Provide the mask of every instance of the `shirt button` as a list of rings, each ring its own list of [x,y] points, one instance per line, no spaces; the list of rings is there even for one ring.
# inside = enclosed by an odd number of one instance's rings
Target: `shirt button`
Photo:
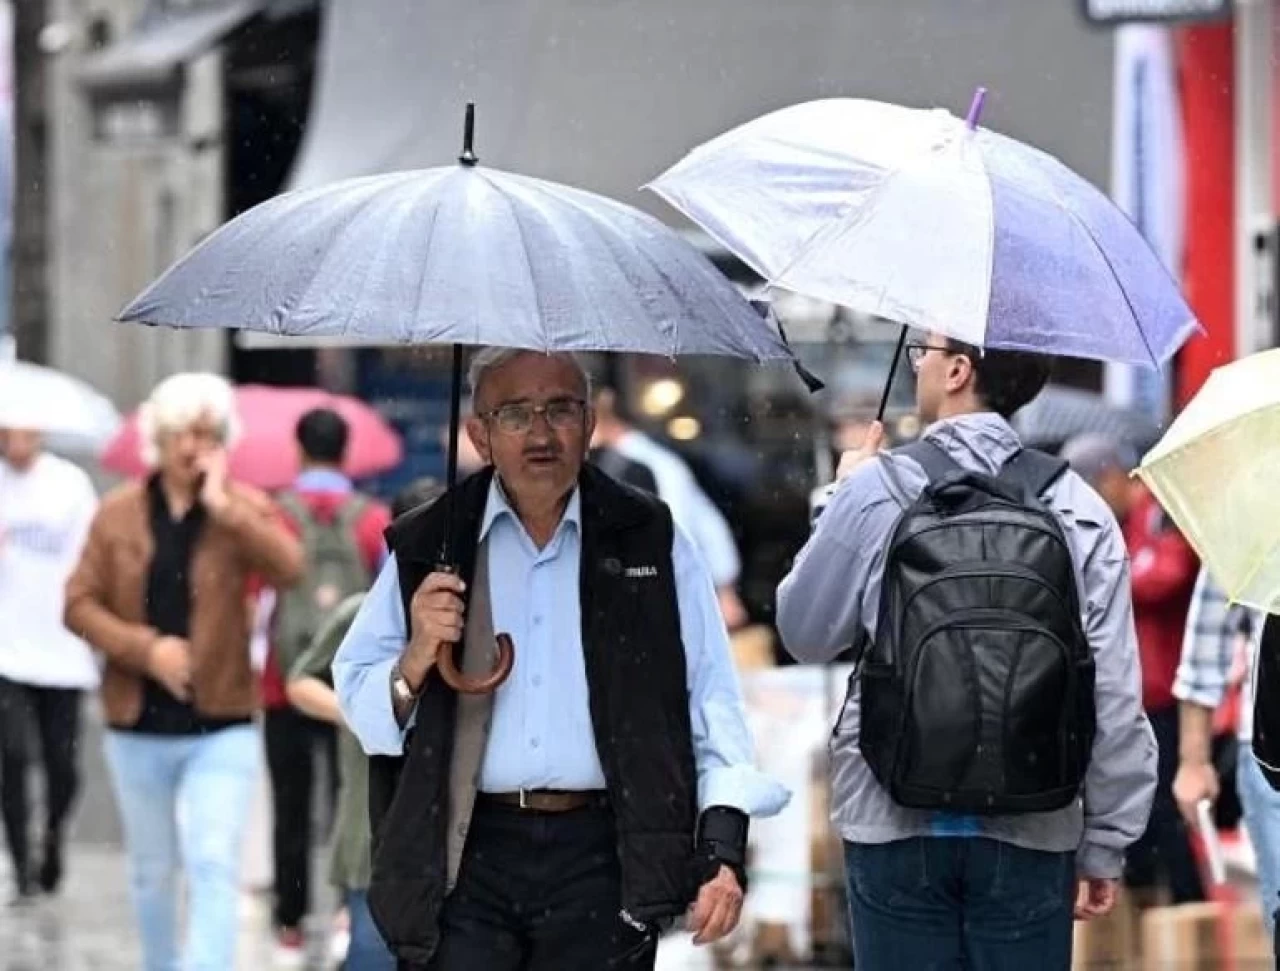
[[[543,618],[541,614],[533,616],[533,622],[535,626],[539,626],[543,623]]]
[[[532,683],[534,687],[538,687],[542,684],[542,679],[540,675],[534,675],[532,679]]]
[[[539,739],[535,737],[530,742],[530,746],[535,749],[539,748],[540,743]]]

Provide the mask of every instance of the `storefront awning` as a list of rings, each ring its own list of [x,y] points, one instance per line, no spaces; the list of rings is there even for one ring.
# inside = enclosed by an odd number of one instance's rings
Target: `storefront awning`
[[[81,68],[78,79],[92,89],[110,89],[161,86],[184,64],[214,47],[230,33],[261,11],[267,4],[267,0],[235,0],[227,3],[204,3],[160,12],[146,19],[133,31],[116,43],[87,58]]]

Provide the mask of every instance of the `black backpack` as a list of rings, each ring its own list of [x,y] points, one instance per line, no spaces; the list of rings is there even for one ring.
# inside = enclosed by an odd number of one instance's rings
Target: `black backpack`
[[[923,440],[898,451],[920,463],[930,481],[917,500],[905,509],[889,542],[875,640],[865,645],[858,673],[861,686],[860,748],[876,778],[898,804],[912,808],[980,814],[1026,813],[1061,809],[1077,798],[1088,763],[1095,731],[1094,662],[1083,628],[1071,551],[1057,518],[1040,499],[1066,469],[1066,463],[1030,449],[1018,452],[995,477],[962,469],[939,447]],[[893,479],[892,461],[884,466]]]
[[[1280,616],[1268,614],[1263,620],[1254,675],[1253,722],[1252,750],[1263,776],[1273,789],[1280,790]]]

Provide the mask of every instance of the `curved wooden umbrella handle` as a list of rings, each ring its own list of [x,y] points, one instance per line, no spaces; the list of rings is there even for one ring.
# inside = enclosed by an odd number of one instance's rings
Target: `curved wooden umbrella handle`
[[[484,694],[494,692],[506,679],[512,670],[514,659],[514,647],[511,637],[504,633],[498,633],[495,638],[498,654],[495,666],[488,675],[478,678],[468,676],[462,673],[457,666],[455,655],[458,644],[449,644],[443,645],[438,655],[437,664],[442,680],[456,691],[465,694]]]

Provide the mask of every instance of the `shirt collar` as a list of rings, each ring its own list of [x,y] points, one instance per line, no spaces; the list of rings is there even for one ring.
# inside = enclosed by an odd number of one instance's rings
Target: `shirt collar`
[[[295,480],[294,487],[298,491],[313,492],[346,493],[352,491],[353,487],[351,480],[339,470],[328,468],[313,468],[302,471]]]
[[[510,503],[499,477],[496,473],[492,480],[478,539],[483,542],[493,525],[499,518],[508,517],[523,529],[518,516]],[[580,489],[575,487],[566,507],[557,531],[570,523],[577,529],[581,530],[581,500]]]

